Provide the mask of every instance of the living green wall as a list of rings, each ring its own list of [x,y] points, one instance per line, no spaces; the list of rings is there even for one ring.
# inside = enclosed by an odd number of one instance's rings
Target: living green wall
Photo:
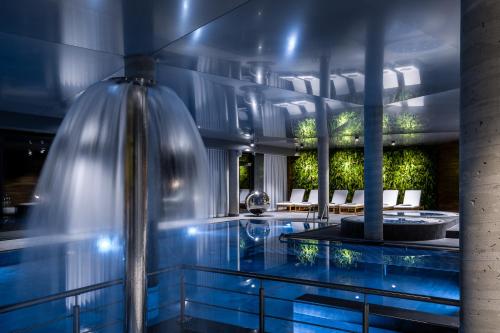
[[[399,189],[399,203],[403,199],[405,189],[418,189],[422,190],[421,204],[426,208],[431,209],[436,206],[436,187],[435,157],[432,151],[422,148],[399,148],[395,149],[385,149],[384,154],[384,166],[383,171],[384,189]],[[330,195],[337,189],[349,189],[349,201],[355,189],[364,189],[363,158],[363,151],[359,149],[343,149],[330,151]],[[291,171],[292,187],[310,190],[318,187],[317,155],[315,151],[302,152],[292,163]]]
[[[251,164],[252,166],[252,159],[250,155],[248,154],[242,154],[239,161],[239,185],[240,189],[250,189],[254,186],[251,186],[251,179],[250,174],[252,169]]]

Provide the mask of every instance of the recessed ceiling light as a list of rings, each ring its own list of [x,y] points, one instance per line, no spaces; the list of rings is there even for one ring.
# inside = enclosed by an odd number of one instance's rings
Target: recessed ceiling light
[[[305,105],[309,103],[311,103],[311,102],[304,100],[299,100],[297,101],[292,101],[291,104],[300,105]]]
[[[396,72],[390,69],[384,69],[383,74],[383,85],[384,89],[391,89],[396,88],[399,86]]]
[[[409,86],[422,84],[421,83],[420,70],[416,67],[412,65],[408,66],[406,66],[396,67],[395,70],[403,74],[404,82],[405,86]]]
[[[299,79],[310,81],[318,79],[319,78],[314,77],[316,76],[308,75],[304,75],[302,76],[298,76]]]
[[[392,146],[395,146],[396,144],[397,143],[393,140],[391,143]]]

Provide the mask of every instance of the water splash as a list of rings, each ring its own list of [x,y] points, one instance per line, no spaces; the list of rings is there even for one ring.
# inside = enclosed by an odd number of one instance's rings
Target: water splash
[[[36,291],[30,290],[29,297],[41,296],[123,277],[124,183],[124,169],[127,95],[133,84],[114,80],[95,84],[82,94],[70,108],[55,138],[42,172],[36,192],[39,196],[38,202],[32,209],[28,217],[29,228],[38,244],[44,244],[44,267],[38,267],[33,251],[25,251],[23,259],[29,267],[30,275],[41,269],[45,270],[43,287]],[[148,116],[148,184],[149,270],[158,268],[158,257],[168,254],[158,253],[160,247],[156,244],[159,230],[169,229],[169,225],[182,225],[207,216],[207,206],[202,193],[207,193],[206,152],[198,131],[187,109],[174,92],[164,87],[155,86],[147,88],[146,101]],[[82,305],[99,303],[99,292],[79,298]],[[25,293],[25,286],[20,284],[19,295]]]

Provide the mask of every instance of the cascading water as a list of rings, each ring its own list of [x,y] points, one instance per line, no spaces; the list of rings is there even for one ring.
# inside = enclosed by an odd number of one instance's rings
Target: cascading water
[[[115,79],[93,85],[80,95],[69,110],[56,136],[41,175],[36,191],[39,198],[28,219],[29,227],[38,243],[48,245],[41,250],[34,251],[26,250],[22,261],[27,262],[25,276],[32,279],[37,270],[43,270],[43,274],[38,274],[42,287],[37,291],[26,291],[27,280],[20,280],[17,292],[19,300],[60,292],[124,277],[124,225],[126,205],[125,191],[126,173],[127,118],[130,94],[137,93],[138,83]],[[145,100],[147,115],[147,176],[147,210],[149,234],[148,245],[148,271],[154,270],[168,262],[168,258],[180,255],[175,250],[160,246],[158,239],[159,230],[169,229],[171,225],[182,226],[207,216],[207,206],[202,194],[207,193],[206,152],[198,131],[185,106],[173,91],[165,87],[140,85],[140,89],[146,89]],[[100,306],[110,295],[103,291],[85,294],[79,298],[79,305]],[[102,311],[101,316],[120,318],[123,312],[117,309]],[[40,251],[44,251],[44,267],[39,267]],[[68,308],[73,305],[73,299],[68,299],[65,304]]]

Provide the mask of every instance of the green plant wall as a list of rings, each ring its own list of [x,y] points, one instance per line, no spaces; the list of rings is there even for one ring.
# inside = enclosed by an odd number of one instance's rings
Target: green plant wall
[[[317,156],[315,152],[303,152],[293,165],[292,169],[293,175],[293,184],[294,188],[302,188],[308,190],[317,188],[318,184],[318,175]]]
[[[239,183],[240,189],[248,189],[252,188],[250,186],[249,167],[247,166],[239,166]]]
[[[426,208],[431,209],[435,207],[436,194],[435,183],[436,183],[434,154],[430,151],[420,148],[399,148],[384,151],[384,162],[383,177],[385,189],[399,189],[399,203],[403,200],[405,189],[418,189],[422,190],[421,204]],[[363,159],[363,151],[359,149],[343,149],[330,151],[330,196],[335,189],[349,189],[348,201],[350,200],[355,190],[364,188]],[[291,169],[293,173],[291,177],[293,188],[316,189],[318,185],[317,155],[315,151],[304,152],[294,161]]]

